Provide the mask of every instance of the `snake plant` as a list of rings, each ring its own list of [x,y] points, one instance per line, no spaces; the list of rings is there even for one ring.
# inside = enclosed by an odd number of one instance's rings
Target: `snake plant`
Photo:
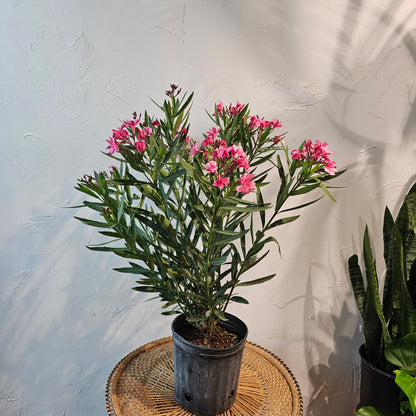
[[[416,331],[416,182],[405,198],[395,221],[388,207],[385,208],[383,229],[384,245],[384,257],[386,269],[382,293],[384,294],[380,297],[381,288],[369,235],[368,227],[365,228],[363,243],[363,253],[365,268],[366,285],[364,281],[363,274],[359,265],[359,257],[355,254],[348,259],[349,274],[358,307],[363,319],[363,328],[367,360],[378,368],[384,370],[391,370],[391,365],[385,360],[384,349],[389,343]]]

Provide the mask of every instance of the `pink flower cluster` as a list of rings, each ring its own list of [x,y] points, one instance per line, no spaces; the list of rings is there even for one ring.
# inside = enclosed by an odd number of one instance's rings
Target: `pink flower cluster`
[[[220,102],[216,105],[217,112],[220,117],[222,117],[224,111],[228,116],[232,117],[239,113],[243,110],[245,106],[237,101],[236,105],[234,106],[231,104],[225,108],[222,101],[218,101]]]
[[[311,140],[306,140],[301,151],[297,150],[298,149],[292,151],[291,154],[293,160],[298,160],[310,162],[314,164],[319,164],[323,165],[323,168],[328,174],[333,175],[335,174],[337,169],[335,162],[327,157],[333,153],[328,150],[328,145],[326,142],[322,143],[318,140],[313,144]]]
[[[129,144],[134,146],[138,152],[144,152],[147,146],[147,140],[149,136],[153,134],[153,129],[149,126],[145,126],[140,123],[140,119],[136,117],[134,120],[127,120],[116,130],[112,130],[112,134],[107,141],[108,145],[106,149],[110,155],[116,152],[119,152],[119,144]],[[159,123],[156,119],[152,124],[153,127],[158,127]]]
[[[230,185],[230,178],[239,173],[239,169],[243,169],[246,173],[239,176],[239,185],[236,186],[236,190],[242,194],[246,194],[255,189],[257,185],[252,181],[254,174],[247,173],[250,168],[247,156],[242,147],[237,145],[227,146],[226,142],[217,136],[221,132],[221,127],[212,127],[206,134],[200,148],[196,142],[192,146],[190,150],[190,156],[194,156],[200,153],[203,159],[205,169],[209,174],[214,176],[213,185],[221,190]]]

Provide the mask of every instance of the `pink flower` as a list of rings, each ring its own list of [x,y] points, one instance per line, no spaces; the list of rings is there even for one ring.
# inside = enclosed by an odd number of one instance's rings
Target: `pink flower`
[[[155,120],[151,123],[153,125],[151,126],[157,127],[161,126],[160,125],[159,121],[157,119]]]
[[[109,144],[106,149],[108,150],[108,154],[112,155],[115,152],[119,152],[119,145],[117,141],[113,138],[111,136],[109,140],[106,140]]]
[[[210,173],[217,173],[217,165],[215,161],[210,161],[205,165],[205,169]]]
[[[201,147],[204,147],[209,146],[213,144],[213,141],[212,137],[208,136],[206,139],[205,138],[201,144]]]
[[[118,140],[123,140],[127,135],[128,137],[128,132],[125,130],[123,126],[122,126],[117,130],[113,130],[113,136],[112,134],[113,139]]]
[[[254,177],[254,175],[249,173],[247,174],[243,174],[240,178],[240,185],[236,187],[237,191],[243,194],[247,194],[252,191],[256,189],[256,185],[255,184],[252,180]]]
[[[244,109],[244,105],[240,103],[237,100],[237,104],[233,107],[231,105],[229,110],[231,115],[232,116],[233,116],[237,114],[243,110]]]
[[[331,160],[329,160],[329,162],[325,165],[324,170],[330,175],[335,175],[335,174],[337,170],[335,162]]]
[[[296,149],[292,151],[291,154],[293,160],[300,160],[302,157],[302,155],[299,150]]]
[[[216,154],[219,159],[221,159],[229,157],[229,149],[226,145],[224,141],[217,150]]]
[[[311,140],[307,140],[304,145],[301,151],[297,150],[292,150],[291,155],[293,160],[305,160],[314,164],[318,164],[322,165],[324,171],[333,176],[336,172],[336,167],[335,162],[329,159],[328,155],[334,154],[328,150],[328,145],[326,142],[322,143],[318,140],[313,144]]]
[[[223,102],[221,101],[220,100],[216,107],[217,111],[218,114],[221,115],[222,115],[223,111]]]
[[[217,135],[221,129],[220,127],[213,127],[211,128],[210,128],[207,134],[210,137],[214,140],[217,138]]]
[[[273,138],[273,142],[277,144],[278,143],[281,141],[282,137],[283,136],[276,136]]]
[[[246,157],[246,153],[244,151],[241,146],[233,145],[228,149],[232,152],[231,153],[232,157],[237,159],[241,157]]]
[[[198,146],[198,143],[194,143],[191,149],[189,154],[191,157],[195,155],[196,153],[201,152],[201,151]]]
[[[129,119],[124,122],[121,127],[124,129],[126,127],[130,127],[133,131],[134,133],[135,127],[140,121],[140,119],[138,118],[133,119],[135,120],[131,120]]]
[[[279,128],[283,126],[281,125],[280,121],[276,118],[272,120],[271,123],[271,124],[273,128]]]
[[[145,151],[146,147],[146,142],[143,140],[142,139],[138,140],[135,144],[135,146],[138,152],[142,152]]]
[[[253,129],[257,127],[260,127],[262,123],[262,119],[256,116],[252,116],[250,119],[249,128]]]
[[[153,131],[151,127],[145,127],[144,130],[144,134],[146,137],[150,136],[153,132]]]
[[[239,159],[238,157],[237,164],[238,168],[244,168],[246,171],[247,173],[250,169],[250,168],[248,160],[244,157],[240,157]]]
[[[229,185],[229,178],[225,177],[223,178],[220,174],[218,178],[215,182],[214,180],[213,186],[217,187],[221,189],[225,188],[224,187]]]

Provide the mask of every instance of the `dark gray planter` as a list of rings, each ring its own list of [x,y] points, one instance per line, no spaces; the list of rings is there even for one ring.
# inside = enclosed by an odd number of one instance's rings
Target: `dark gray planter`
[[[400,389],[395,382],[395,375],[381,370],[376,367],[367,360],[365,349],[365,344],[362,344],[359,350],[361,361],[361,375],[360,398],[360,402],[359,407],[372,406],[398,414],[400,414],[399,395]]]
[[[225,328],[238,336],[239,342],[234,346],[224,349],[209,348],[193,344],[184,339],[178,332],[188,324],[184,315],[180,315],[172,322],[172,330],[174,350],[174,367],[175,397],[178,403],[186,410],[199,415],[207,416],[222,413],[231,407],[236,398],[243,351],[248,331],[246,326],[239,318],[226,313],[228,320],[221,325]]]

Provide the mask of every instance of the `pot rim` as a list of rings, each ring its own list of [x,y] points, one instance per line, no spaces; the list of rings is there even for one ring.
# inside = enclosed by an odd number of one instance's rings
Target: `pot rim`
[[[395,379],[395,375],[390,372],[385,371],[377,367],[373,364],[367,359],[366,352],[365,343],[363,343],[359,348],[359,354],[362,360],[373,370],[379,373],[392,379]]]
[[[243,335],[235,345],[225,348],[218,348],[208,347],[192,343],[180,335],[175,328],[175,324],[182,320],[184,325],[189,324],[185,317],[183,313],[179,314],[173,321],[171,325],[173,340],[179,342],[186,347],[191,348],[195,351],[199,350],[201,355],[217,355],[220,353],[223,357],[227,355],[232,355],[241,348],[242,344],[246,342],[248,334],[248,329],[246,325],[242,320],[235,316],[231,314],[226,312],[225,315],[229,320],[224,322],[225,325],[230,319],[234,321],[237,325],[241,327]],[[229,330],[228,328],[225,329]]]

